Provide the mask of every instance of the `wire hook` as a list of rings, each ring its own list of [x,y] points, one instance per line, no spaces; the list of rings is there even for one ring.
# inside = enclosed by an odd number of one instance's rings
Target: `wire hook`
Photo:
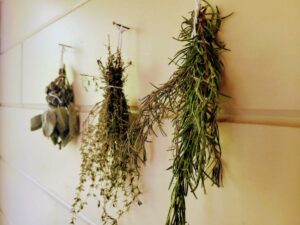
[[[122,36],[125,31],[130,30],[130,28],[121,24],[114,22],[113,21],[113,25],[117,26],[118,30],[118,49],[121,50],[122,46]]]
[[[61,46],[61,53],[60,64],[60,68],[63,68],[64,66],[64,54],[66,50],[66,48],[71,48],[73,47],[65,44],[60,43],[57,45]]]
[[[127,30],[128,30],[132,29],[128,27],[121,24],[117,23],[114,21],[113,20],[113,25],[116,25],[117,27],[121,27]]]

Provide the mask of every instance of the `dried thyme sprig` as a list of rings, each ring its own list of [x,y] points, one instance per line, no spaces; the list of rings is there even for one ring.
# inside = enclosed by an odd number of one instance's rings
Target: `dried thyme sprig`
[[[145,144],[150,134],[155,134],[154,130],[154,126],[158,126],[162,133],[163,120],[167,117],[171,117],[174,129],[173,145],[172,149],[174,157],[172,166],[169,169],[173,171],[173,176],[169,186],[173,188],[171,198],[171,202],[166,222],[166,225],[184,225],[187,223],[186,218],[186,205],[185,198],[190,191],[194,194],[198,186],[201,185],[205,192],[205,180],[209,179],[213,185],[220,186],[222,178],[221,149],[217,121],[218,101],[220,94],[221,75],[223,66],[220,56],[221,51],[226,50],[225,46],[219,39],[217,35],[222,22],[225,17],[221,17],[219,10],[214,8],[205,1],[206,5],[201,5],[199,14],[197,19],[196,30],[197,35],[192,38],[193,22],[194,13],[191,13],[191,18],[184,18],[181,28],[180,36],[176,39],[184,43],[184,48],[177,53],[172,61],[178,67],[176,72],[171,76],[170,80],[143,99],[139,115],[130,129],[131,137],[135,137],[130,142],[132,148],[142,150],[145,156]]]
[[[78,187],[72,210],[73,216],[70,224],[75,224],[76,216],[87,204],[87,199],[91,196],[95,197],[98,201],[98,205],[101,209],[101,221],[106,225],[117,225],[119,217],[129,210],[133,203],[141,204],[138,198],[141,193],[139,186],[139,166],[138,153],[126,147],[130,116],[129,109],[123,90],[124,79],[124,72],[127,66],[122,60],[121,53],[119,49],[114,54],[108,45],[108,59],[105,65],[98,59],[98,63],[100,70],[103,75],[102,80],[105,84],[103,101],[96,104],[89,114],[84,126],[82,137],[81,152],[82,160],[80,178],[80,183]]]

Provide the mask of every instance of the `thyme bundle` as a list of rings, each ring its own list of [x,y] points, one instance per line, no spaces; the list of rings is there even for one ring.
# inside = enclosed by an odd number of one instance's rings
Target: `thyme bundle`
[[[130,137],[135,137],[130,142],[131,147],[135,149],[140,149],[145,154],[145,143],[150,134],[155,134],[154,129],[156,125],[164,135],[163,122],[166,117],[171,117],[174,129],[172,150],[174,158],[173,163],[169,169],[173,172],[170,188],[172,187],[171,202],[165,225],[184,225],[187,223],[186,218],[186,205],[185,198],[190,191],[195,195],[197,187],[201,185],[205,192],[205,182],[207,179],[211,181],[213,185],[220,186],[222,178],[221,147],[219,140],[219,132],[217,123],[218,101],[220,94],[221,75],[223,66],[220,56],[221,51],[226,50],[225,45],[221,42],[217,36],[222,22],[226,17],[221,17],[219,10],[211,6],[208,2],[204,1],[206,4],[200,6],[199,14],[196,19],[195,28],[196,34],[192,38],[194,13],[191,13],[191,18],[184,18],[181,27],[181,31],[177,40],[184,43],[184,47],[175,56],[171,63],[175,63],[178,68],[168,81],[143,99],[139,115],[131,127],[130,132]]]
[[[124,71],[130,64],[125,65],[122,59],[120,49],[117,49],[116,53],[112,53],[109,45],[108,47],[108,58],[105,66],[99,59],[98,63],[100,70],[103,75],[102,80],[105,84],[104,91],[104,99],[95,105],[89,114],[82,134],[82,143],[80,148],[82,159],[80,178],[80,183],[78,187],[72,210],[73,216],[70,224],[75,224],[76,216],[84,207],[87,203],[87,199],[91,196],[97,199],[98,205],[101,209],[101,220],[103,224],[118,225],[118,218],[128,211],[133,203],[141,204],[138,198],[141,193],[138,183],[139,177],[139,162],[138,153],[130,149],[126,148],[130,118],[129,108],[123,90],[123,85],[125,80]]]
[[[79,116],[76,110],[73,102],[74,100],[74,95],[72,87],[67,79],[66,75],[65,66],[59,69],[59,76],[46,87],[46,100],[50,108],[51,109],[47,110],[42,114],[36,116],[31,119],[31,131],[34,131],[40,128],[42,128],[43,133],[46,137],[50,137],[54,145],[58,145],[60,149],[68,144],[71,140],[73,138],[79,134]]]

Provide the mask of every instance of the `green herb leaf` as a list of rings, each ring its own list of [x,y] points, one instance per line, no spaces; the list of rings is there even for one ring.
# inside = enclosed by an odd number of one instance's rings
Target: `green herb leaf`
[[[77,195],[74,199],[73,210],[73,217],[71,221],[74,223],[77,215],[85,207],[87,198],[94,196],[98,201],[98,206],[101,211],[101,224],[112,225],[117,225],[120,217],[129,210],[134,203],[140,204],[138,197],[141,193],[139,186],[139,172],[140,154],[131,148],[127,149],[128,132],[130,115],[126,98],[123,91],[123,86],[125,79],[124,72],[127,66],[122,60],[121,53],[119,49],[114,53],[112,53],[109,45],[108,50],[108,58],[105,64],[100,60],[97,61],[103,77],[98,79],[94,79],[93,82],[103,81],[104,87],[101,87],[104,91],[103,101],[95,104],[84,124],[81,141],[81,148],[80,148],[82,159],[80,178]],[[81,196],[86,192],[86,197]]]
[[[165,119],[169,117],[172,121],[174,129],[172,150],[174,156],[172,165],[168,168],[174,173],[170,183],[170,188],[172,188],[171,201],[166,223],[166,225],[186,225],[186,205],[185,198],[190,193],[195,194],[199,184],[205,190],[205,184],[206,180],[210,180],[213,185],[220,186],[222,177],[221,150],[217,120],[218,102],[220,95],[220,88],[223,66],[220,56],[221,51],[227,50],[222,42],[218,39],[218,34],[223,18],[218,9],[211,6],[207,1],[203,0],[201,4],[196,26],[196,35],[192,37],[194,14],[193,12],[189,18],[184,18],[181,27],[181,32],[176,40],[182,42],[184,46],[174,57],[170,63],[175,63],[177,69],[168,81],[164,84],[158,87],[143,99],[138,116],[131,126],[129,132],[129,148],[133,148],[136,152],[143,151],[145,156],[145,144],[148,140],[149,135],[156,135],[154,131],[157,127],[164,136],[162,127]]]

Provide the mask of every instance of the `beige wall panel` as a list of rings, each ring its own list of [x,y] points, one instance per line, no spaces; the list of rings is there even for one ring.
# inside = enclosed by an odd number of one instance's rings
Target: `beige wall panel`
[[[223,54],[225,66],[224,92],[231,95],[230,106],[240,108],[277,109],[289,109],[294,110],[299,109],[299,99],[297,94],[298,90],[300,66],[295,59],[299,58],[300,51],[299,34],[297,27],[299,2],[293,1],[286,3],[282,0],[268,1],[257,4],[252,1],[247,3],[243,2],[230,1],[226,2],[215,1],[220,7],[224,15],[231,12],[236,13],[225,22],[221,34],[222,38],[232,51]],[[153,90],[149,83],[161,84],[174,72],[174,66],[168,66],[168,58],[173,56],[176,51],[180,48],[180,44],[170,38],[178,34],[182,14],[187,16],[187,12],[193,8],[192,2],[187,4],[180,1],[163,1],[156,1],[148,3],[138,1],[118,2],[114,1],[104,2],[94,0],[56,24],[50,29],[45,30],[44,45],[49,38],[53,40],[54,44],[47,43],[53,48],[61,40],[71,43],[81,51],[70,55],[77,58],[74,62],[68,61],[73,67],[75,74],[82,72],[97,74],[97,67],[94,60],[106,54],[103,46],[106,42],[106,34],[114,34],[110,21],[117,20],[136,29],[125,35],[124,53],[132,59],[135,65],[129,76],[130,90],[137,86],[141,97]],[[79,102],[89,103],[85,93],[79,90]],[[48,52],[47,59],[50,59],[51,52],[39,47],[39,52]],[[52,38],[58,35],[67,38]],[[57,58],[58,52],[52,58]],[[285,27],[279,30],[278,27]]]
[[[0,163],[1,185],[1,208],[6,218],[4,218],[5,223],[2,225],[26,225],[24,224],[33,225],[59,225],[68,224],[70,219],[68,210],[52,199],[46,194],[35,186],[26,178],[6,164],[2,162]],[[78,220],[78,225],[88,225],[88,223]]]
[[[0,137],[0,143],[1,154],[6,161],[22,170],[68,203],[71,204],[75,194],[75,188],[78,186],[80,167],[79,143],[73,143],[61,151],[42,135],[41,130],[33,132],[29,132],[30,118],[41,112],[37,110],[11,109],[1,108],[0,113],[0,126],[5,131]],[[149,146],[149,161],[148,165],[142,172],[143,176],[142,183],[145,194],[142,198],[144,203],[141,207],[135,207],[131,213],[123,219],[124,224],[130,224],[134,225],[140,223],[140,219],[136,219],[137,214],[147,216],[147,224],[151,225],[153,222],[152,216],[156,215],[156,221],[163,223],[167,210],[169,197],[168,184],[170,179],[169,174],[165,169],[169,166],[169,154],[164,150],[168,148],[171,139],[165,137],[161,137],[157,140],[153,139],[154,142]],[[84,212],[93,221],[99,221],[99,213],[96,202],[92,200]],[[12,122],[11,118],[19,118]],[[159,149],[156,153],[153,149]],[[22,133],[17,131],[22,129]],[[13,201],[8,198],[7,201]],[[84,114],[81,118],[85,118]],[[66,215],[70,213],[65,212]]]
[[[238,225],[242,224],[257,225],[264,224],[269,225],[296,225],[300,223],[298,213],[300,206],[299,191],[300,187],[299,176],[300,167],[299,163],[300,157],[299,150],[300,142],[299,138],[300,133],[299,129],[264,126],[229,124],[220,124],[223,150],[224,170],[224,187],[220,189],[212,188],[207,184],[207,196],[199,190],[198,201],[191,197],[187,200],[188,218],[191,225],[205,224],[212,225]],[[68,202],[72,202],[74,194],[74,189],[77,185],[80,161],[78,145],[72,145],[68,148],[60,151],[44,138],[39,131],[32,133],[28,130],[29,118],[38,111],[30,111],[6,109],[2,109],[0,114],[1,120],[1,126],[5,133],[1,135],[1,151],[4,158],[12,164],[17,166],[29,174],[46,187]],[[134,207],[129,214],[122,218],[122,224],[138,225],[143,221],[144,225],[160,224],[164,223],[169,204],[170,194],[168,187],[171,174],[166,169],[170,164],[171,154],[166,151],[171,142],[171,135],[164,137],[153,138],[153,143],[148,146],[149,160],[142,173],[142,184],[145,192],[142,198],[144,204],[140,207]],[[94,222],[98,220],[98,212],[94,201],[90,201],[90,205],[85,212]],[[166,127],[167,133],[171,134],[172,130],[167,122]],[[9,117],[20,118],[20,121],[11,122]],[[7,199],[9,203],[17,200]],[[24,216],[16,212],[19,217]],[[23,134],[17,131],[24,130]]]
[[[225,69],[226,71],[224,86],[224,91],[232,97],[231,105],[238,108],[273,109],[283,109],[300,110],[300,96],[299,92],[300,86],[300,66],[298,58],[300,57],[300,31],[298,24],[300,17],[299,11],[300,7],[300,2],[296,0],[241,1],[230,0],[226,1],[216,0],[216,2],[224,13],[234,12],[234,15],[225,22],[221,32],[221,36],[231,51],[224,54]]]
[[[1,2],[2,7],[1,8],[2,19],[1,20],[1,52],[6,50],[14,45],[21,40],[29,35],[34,32],[45,24],[52,19],[61,14],[66,10],[80,1],[81,0],[6,0]]]
[[[101,93],[85,92],[79,74],[83,73],[99,75],[96,59],[106,59],[107,34],[111,35],[112,47],[116,47],[117,33],[111,22],[116,21],[133,28],[124,34],[123,51],[125,60],[131,59],[134,65],[128,70],[128,80],[126,91],[131,105],[154,89],[149,83],[160,84],[166,81],[176,68],[168,65],[169,59],[180,49],[180,44],[170,38],[178,35],[182,16],[193,9],[193,1],[172,0],[158,1],[143,1],[139,0],[117,1],[90,0],[90,2],[64,17],[23,42],[23,59],[21,59],[21,47],[17,46],[1,55],[0,101],[6,103],[20,103],[21,97],[27,104],[45,104],[45,86],[56,77],[59,64],[60,50],[57,43],[64,43],[74,46],[65,53],[68,77],[74,82],[76,103],[82,105],[91,105],[101,99]],[[199,190],[198,200],[188,197],[188,219],[191,225],[299,225],[300,194],[299,165],[300,129],[291,128],[220,123],[224,165],[224,187],[220,189],[207,187],[207,196]],[[271,109],[300,110],[298,93],[300,83],[299,72],[300,41],[298,27],[300,2],[295,0],[253,1],[214,0],[225,14],[232,12],[236,13],[224,23],[221,35],[231,52],[224,53],[225,70],[224,91],[232,97],[228,104],[232,107],[255,109]],[[8,163],[19,168],[64,201],[71,204],[77,183],[80,165],[79,140],[60,151],[44,138],[41,131],[29,132],[30,118],[43,111],[1,107],[0,112],[0,153]],[[0,174],[0,207],[12,224],[3,223],[3,225],[66,225],[70,215],[66,209],[13,169],[1,163]],[[170,201],[170,192],[168,188],[171,175],[166,169],[170,164],[171,153],[166,151],[172,141],[170,122],[165,124],[169,137],[153,138],[153,142],[148,146],[149,160],[142,172],[142,184],[145,192],[142,198],[144,204],[140,207],[135,207],[121,221],[120,225],[157,225],[164,224]],[[18,0],[4,0],[2,8],[2,50],[9,47],[28,34],[80,1]],[[92,200],[84,213],[93,221],[97,221],[99,213]],[[78,225],[86,224],[79,220]]]
[[[271,225],[296,225],[300,223],[298,215],[300,207],[300,197],[299,193],[300,183],[298,178],[300,169],[299,161],[300,157],[299,151],[300,142],[299,137],[300,133],[299,129],[267,126],[243,125],[223,123],[220,127],[223,150],[224,172],[223,188],[212,188],[207,184],[207,192],[205,196],[202,190],[198,190],[198,201],[191,194],[187,201],[187,212],[189,224],[194,225],[204,224],[211,225],[258,225],[262,224]],[[144,224],[164,224],[167,208],[169,204],[170,192],[165,193],[170,179],[169,173],[164,170],[169,166],[169,154],[163,152],[170,143],[168,139],[158,137],[153,145],[153,152],[150,150],[151,160],[148,166],[143,173],[145,177],[143,178],[147,191],[144,195],[146,202],[144,206],[147,210],[140,209],[136,212],[131,210],[129,219],[123,224],[134,224],[138,221],[149,221]],[[156,189],[160,189],[159,193],[154,193]]]
[[[78,183],[78,177],[80,165],[79,145],[73,142],[67,148],[62,151],[52,144],[51,140],[44,137],[41,130],[33,132],[30,131],[30,118],[35,115],[41,113],[41,111],[35,110],[1,109],[1,127],[3,131],[0,138],[1,142],[1,154],[5,160],[23,170],[48,188],[64,198],[67,202],[71,203],[74,196],[74,191]],[[18,118],[17,120],[13,120],[10,118]],[[22,132],[18,132],[18,130],[22,130]]]
[[[101,94],[90,91],[88,94],[84,89],[81,83],[79,73],[85,73],[99,75],[98,67],[96,63],[97,59],[101,58],[105,61],[107,53],[105,45],[107,44],[108,35],[111,35],[111,40],[113,48],[115,49],[117,40],[117,33],[112,24],[113,20],[119,22],[134,28],[124,34],[123,47],[124,58],[132,60],[134,65],[128,71],[128,81],[126,91],[132,103],[138,98],[137,91],[141,91],[143,95],[153,89],[148,82],[159,83],[168,79],[174,67],[168,66],[168,57],[172,57],[180,45],[170,38],[177,35],[181,18],[189,9],[192,4],[185,4],[181,1],[168,1],[142,2],[137,0],[123,1],[106,1],[94,0],[85,5],[73,13],[47,28],[28,40],[24,44],[24,75],[27,79],[24,80],[24,101],[27,103],[40,103],[44,102],[44,88],[47,83],[56,76],[60,53],[57,43],[65,43],[73,46],[74,48],[66,52],[66,56],[65,63],[67,64],[70,77],[74,76],[76,93],[76,99],[78,104],[93,104],[100,98]],[[168,19],[166,19],[166,8],[171,3],[177,6],[168,12]]]
[[[298,214],[300,207],[300,196],[299,194],[300,182],[298,178],[300,169],[300,155],[299,151],[300,141],[299,137],[300,133],[300,129],[267,126],[228,124],[224,123],[220,127],[223,150],[224,172],[224,187],[221,189],[209,188],[207,196],[201,195],[198,201],[192,201],[188,208],[191,221],[196,221],[197,218],[201,218],[199,223],[195,222],[192,224],[231,225],[238,225],[242,224],[249,225],[264,224],[271,225],[295,225],[300,224],[300,220]]]
[[[74,68],[68,72],[72,75],[84,72],[97,73],[97,67],[95,59],[105,55],[103,46],[106,42],[107,33],[113,34],[111,20],[117,20],[130,25],[136,29],[126,36],[127,52],[129,56],[135,63],[135,67],[131,69],[131,90],[137,86],[142,89],[141,97],[151,90],[150,81],[156,84],[161,83],[169,77],[175,67],[167,67],[168,60],[179,48],[179,44],[169,38],[177,35],[179,29],[180,15],[186,15],[186,12],[193,8],[192,2],[187,4],[180,1],[163,1],[156,1],[148,3],[133,0],[125,2],[93,0],[89,3],[44,31],[31,40],[34,44],[28,43],[25,53],[25,59],[35,63],[25,63],[25,72],[34,75],[47,73],[45,79],[40,79],[35,88],[31,88],[31,92],[35,92],[37,88],[41,88],[37,93],[41,92],[43,86],[56,74],[59,56],[58,42],[71,42],[78,51],[68,53],[75,59],[68,62]],[[224,54],[224,59],[226,67],[226,76],[224,84],[224,91],[232,97],[231,106],[241,108],[288,109],[299,109],[299,99],[297,94],[298,90],[300,66],[295,59],[299,58],[300,51],[299,32],[297,28],[299,1],[292,1],[286,2],[282,0],[267,1],[257,4],[253,1],[243,2],[229,1],[225,3],[216,0],[224,14],[231,12],[236,13],[225,22],[222,32],[223,39],[232,51]],[[90,103],[86,94],[79,90],[78,102]],[[35,103],[45,99],[36,94],[31,100]],[[32,3],[31,10],[40,5]],[[140,81],[136,84],[136,73]],[[3,10],[6,4],[11,1],[4,1]],[[4,20],[10,16],[4,14]],[[34,55],[36,60],[30,60]],[[41,65],[42,69],[35,65]],[[57,8],[59,4],[54,4]]]
[[[21,62],[22,47],[19,45],[4,54],[3,53],[0,57],[0,103],[20,103],[21,99],[21,67],[22,69]]]
[[[2,211],[1,210],[0,217],[0,224],[3,225],[14,225],[12,223],[8,221],[6,217],[4,215]]]

